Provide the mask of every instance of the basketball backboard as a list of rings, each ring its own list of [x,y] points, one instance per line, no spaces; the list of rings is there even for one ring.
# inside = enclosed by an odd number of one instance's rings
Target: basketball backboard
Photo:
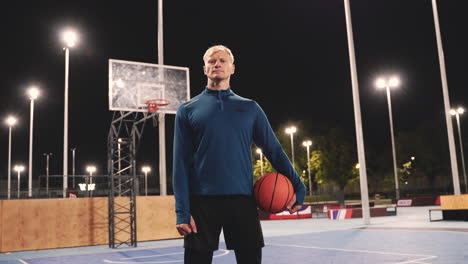
[[[159,107],[158,112],[163,113],[175,114],[179,105],[190,99],[189,75],[189,69],[185,67],[180,67],[154,64],[137,62],[109,59],[109,110],[114,111],[122,111],[147,112],[147,108],[146,101],[154,99],[164,99],[170,102],[168,106]]]

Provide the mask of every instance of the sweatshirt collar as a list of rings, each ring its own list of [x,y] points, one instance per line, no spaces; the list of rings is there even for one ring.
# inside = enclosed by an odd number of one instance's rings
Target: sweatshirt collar
[[[217,90],[209,89],[207,86],[204,92],[205,94],[219,96],[224,97],[233,94],[231,88],[229,88],[225,90]]]

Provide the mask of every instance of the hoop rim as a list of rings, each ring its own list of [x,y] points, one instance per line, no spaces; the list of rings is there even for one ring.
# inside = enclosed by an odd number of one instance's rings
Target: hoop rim
[[[166,99],[150,99],[145,102],[146,105],[151,106],[149,105],[154,105],[159,107],[160,106],[165,106],[170,104],[170,101]]]
[[[147,106],[147,111],[151,113],[153,113],[157,112],[159,107],[161,107],[166,106],[170,104],[170,101],[166,99],[150,99],[145,102]]]

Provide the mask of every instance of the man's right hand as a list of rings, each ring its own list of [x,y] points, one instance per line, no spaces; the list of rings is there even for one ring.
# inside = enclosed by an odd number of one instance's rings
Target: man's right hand
[[[197,228],[194,220],[192,216],[190,218],[190,224],[182,224],[176,225],[176,228],[179,234],[183,236],[190,235],[188,234],[193,233],[191,232],[197,233]]]

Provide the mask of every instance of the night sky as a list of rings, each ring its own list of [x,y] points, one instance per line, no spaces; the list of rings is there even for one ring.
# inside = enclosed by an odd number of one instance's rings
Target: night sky
[[[34,135],[34,177],[45,172],[44,152],[52,152],[51,174],[62,174],[63,131],[64,55],[59,33],[66,27],[74,27],[80,34],[79,44],[70,52],[69,113],[69,148],[77,147],[77,174],[84,174],[86,164],[97,164],[98,173],[106,173],[106,143],[112,115],[108,108],[108,58],[153,63],[157,63],[157,1],[29,1],[10,1],[2,7],[1,26],[2,67],[0,81],[0,117],[2,121],[0,132],[0,179],[5,181],[7,172],[8,129],[3,120],[11,113],[20,119],[13,131],[12,164],[28,164],[29,114],[29,100],[25,90],[32,84],[39,85],[42,94],[35,104]],[[354,115],[343,0],[297,1],[214,1],[166,0],[164,4],[164,61],[166,65],[190,67],[191,97],[195,96],[204,89],[207,80],[202,71],[202,55],[210,45],[223,44],[231,48],[235,56],[236,72],[231,79],[232,89],[239,95],[256,100],[267,114],[274,129],[282,132],[285,126],[303,120],[309,128],[329,126],[338,126],[354,137]],[[442,92],[432,10],[431,0],[351,0],[352,14],[365,144],[374,148],[390,148],[389,123],[385,93],[374,88],[376,77],[385,74],[400,75],[401,87],[392,91],[392,101],[395,132],[411,130],[424,123],[431,122],[445,126]],[[444,0],[438,4],[446,60],[449,91],[452,106],[467,104],[466,62],[468,58],[466,0]],[[156,169],[158,162],[156,130],[148,125],[139,159]],[[167,136],[168,160],[172,157],[173,116],[167,116]],[[298,128],[297,143],[310,136]],[[462,132],[468,133],[467,119],[462,117]],[[69,166],[71,172],[71,152]]]

